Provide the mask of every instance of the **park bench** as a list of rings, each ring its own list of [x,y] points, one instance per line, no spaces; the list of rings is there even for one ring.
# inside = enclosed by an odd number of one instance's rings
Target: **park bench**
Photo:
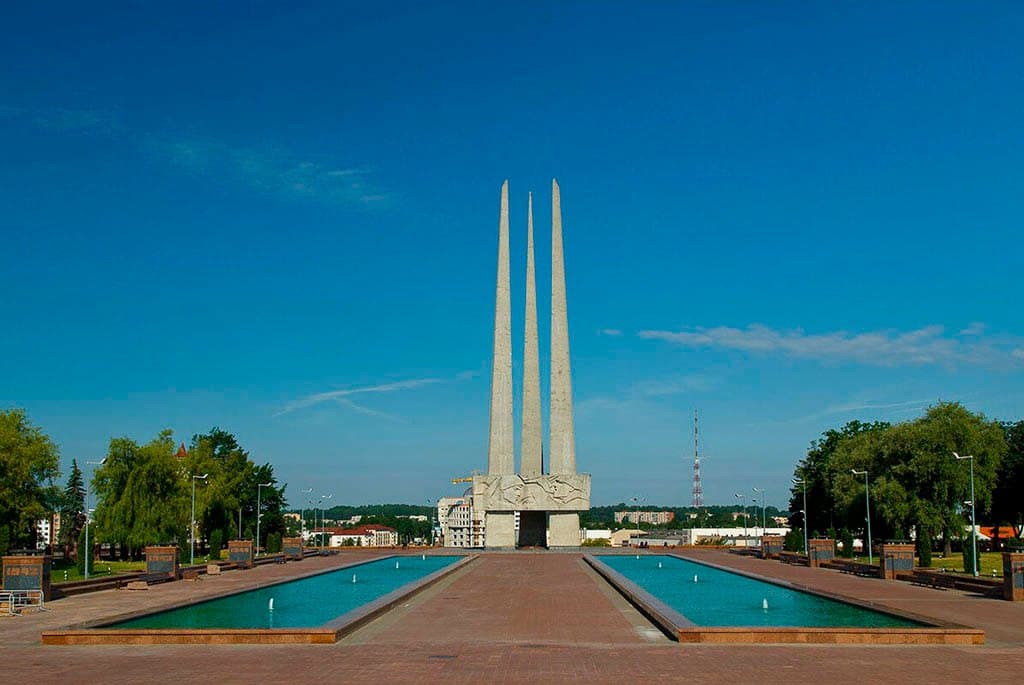
[[[176,578],[166,573],[144,573],[139,576],[127,584],[127,589],[132,590],[145,590],[151,585],[177,580]]]
[[[822,563],[821,566],[828,569],[837,570],[843,573],[864,577],[872,577],[877,578],[879,575],[879,570],[877,566],[854,561],[846,559],[834,559],[831,561]]]
[[[800,553],[783,551],[779,553],[779,559],[784,563],[800,565],[807,565],[808,561],[806,556]]]

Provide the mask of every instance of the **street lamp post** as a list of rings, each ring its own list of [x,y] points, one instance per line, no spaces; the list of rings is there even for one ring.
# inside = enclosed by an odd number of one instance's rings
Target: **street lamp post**
[[[326,495],[322,494],[319,501],[321,516],[321,546],[327,546],[323,544],[323,539],[325,524],[325,511],[323,507],[323,501],[332,499],[334,493]]]
[[[196,520],[195,519],[195,487],[197,479],[205,481],[208,477],[208,473],[201,476],[191,475],[192,485],[191,510],[190,543],[190,565],[194,565],[195,533]]]
[[[766,532],[766,519],[765,496],[765,489],[753,487],[752,490],[755,494],[755,507],[756,505],[756,494],[761,494],[762,504],[762,537]],[[756,507],[755,509],[755,519],[756,517]]]
[[[869,484],[867,470],[859,471],[852,468],[851,473],[858,476],[863,475],[865,484],[866,512],[867,538],[865,542],[869,555],[869,564],[873,565],[872,539],[871,532],[870,509]]]
[[[975,516],[974,474],[973,470],[974,456],[961,456],[954,451],[954,457],[958,460],[968,460],[970,465],[970,498],[971,514],[973,577],[979,577],[979,571],[977,545],[977,532]]]
[[[744,522],[744,535],[745,539],[748,535],[747,524],[747,512],[745,506],[745,496],[740,493],[735,493],[735,497],[740,500],[741,504]]]
[[[300,508],[300,538],[305,542],[304,529],[304,504]],[[307,495],[314,491],[312,487],[304,490],[300,490],[301,494]]]
[[[804,550],[805,554],[808,554],[808,523],[806,479],[802,478],[794,478],[792,483],[802,486],[803,498],[803,509],[801,512],[803,516],[804,540]]]
[[[433,548],[436,534],[436,519],[435,517],[437,512],[438,502],[429,497],[427,500],[428,506],[430,506],[432,510],[431,517],[430,540],[430,544]]]
[[[89,579],[89,564],[91,553],[89,542],[89,527],[91,510],[89,508],[88,503],[90,491],[90,482],[87,478],[86,483],[85,512],[85,543],[84,578]],[[98,461],[86,461],[86,465],[99,466],[104,465],[106,461],[106,457]]]
[[[272,481],[264,484],[257,484],[258,495],[257,500],[257,508],[256,515],[257,521],[255,547],[255,554],[258,555],[260,546],[260,525],[262,516],[261,505],[261,489],[264,487],[271,487]]]

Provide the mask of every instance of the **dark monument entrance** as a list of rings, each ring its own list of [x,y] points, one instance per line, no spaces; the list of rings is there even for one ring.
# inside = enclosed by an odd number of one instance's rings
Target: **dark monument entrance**
[[[520,515],[517,547],[547,547],[547,511],[521,511]]]

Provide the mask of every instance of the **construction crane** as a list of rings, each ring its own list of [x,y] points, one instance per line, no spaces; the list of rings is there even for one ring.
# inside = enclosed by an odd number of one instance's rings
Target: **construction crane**
[[[461,483],[472,482],[474,478],[479,475],[479,470],[474,470],[472,475],[464,477],[457,477],[452,479],[451,482],[453,485]]]

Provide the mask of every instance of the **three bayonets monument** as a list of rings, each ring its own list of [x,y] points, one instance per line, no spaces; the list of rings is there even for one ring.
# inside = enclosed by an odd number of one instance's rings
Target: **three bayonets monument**
[[[513,416],[512,335],[511,327],[508,180],[501,187],[498,255],[487,474],[473,476],[473,496],[476,507],[485,514],[485,548],[512,548],[516,546],[574,547],[579,545],[579,512],[590,508],[590,475],[576,472],[576,463],[571,373],[559,185],[552,180],[552,255],[551,332],[548,464],[544,466],[533,227],[532,193],[528,201],[527,224],[527,259],[522,396],[522,423],[519,470],[515,468]],[[515,512],[519,512],[518,540],[515,527]]]

